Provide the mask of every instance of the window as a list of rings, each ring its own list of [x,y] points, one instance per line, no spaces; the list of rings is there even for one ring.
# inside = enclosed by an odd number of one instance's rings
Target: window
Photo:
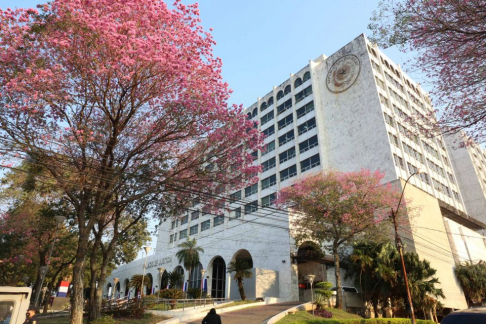
[[[284,94],[282,90],[278,92],[277,95],[277,100],[279,100],[284,97]]]
[[[294,147],[293,147],[288,150],[284,152],[279,154],[279,162],[282,163],[296,156],[296,152]]]
[[[265,102],[263,102],[260,107],[260,111],[262,112],[263,111],[267,108],[267,103]]]
[[[258,184],[255,184],[245,188],[245,197],[251,196],[252,195],[258,192]]]
[[[297,110],[297,118],[299,118],[314,110],[314,102],[312,101],[302,107]]]
[[[284,95],[286,95],[290,93],[291,91],[291,86],[289,85],[287,85],[284,90]]]
[[[191,220],[194,220],[199,218],[199,211],[197,210],[198,211],[193,211],[191,214]]]
[[[274,202],[276,198],[276,194],[274,193],[262,198],[262,207],[266,207],[270,206]]]
[[[316,127],[316,120],[314,117],[309,120],[298,126],[298,134],[301,135],[306,132]]]
[[[301,172],[304,172],[317,166],[320,165],[320,161],[319,154],[317,154],[315,155],[302,161],[301,164]]]
[[[309,71],[308,71],[304,74],[303,78],[303,82],[305,82],[311,78],[311,75]]]
[[[395,165],[400,167],[400,168],[404,169],[404,164],[403,159],[399,156],[395,154],[393,154],[395,163]]]
[[[264,172],[274,167],[275,167],[276,163],[276,158],[274,157],[262,163],[262,172]]]
[[[279,115],[285,111],[292,107],[292,100],[290,99],[288,100],[277,107],[277,115]]]
[[[273,110],[268,113],[269,114],[264,115],[261,119],[261,125],[263,125],[274,118],[274,112]]]
[[[224,217],[223,215],[219,215],[213,218],[213,227],[218,226],[224,223]]]
[[[290,141],[294,139],[294,130],[292,130],[279,137],[279,146],[281,146]]]
[[[241,199],[241,190],[238,191],[234,193],[230,194],[230,203],[232,203],[236,201]]]
[[[310,86],[300,92],[296,94],[295,98],[296,102],[298,102],[302,100],[306,97],[312,94],[312,86]]]
[[[294,88],[300,87],[299,86],[303,83],[301,78],[297,78],[294,83]]]
[[[258,210],[258,201],[256,200],[249,203],[245,204],[245,215],[248,214],[255,212]]]
[[[190,235],[193,235],[198,233],[198,225],[193,225],[195,226],[191,226],[190,229]]]
[[[180,231],[179,234],[179,239],[183,239],[187,237],[187,229]]]
[[[201,232],[206,230],[210,229],[210,220],[208,220],[201,223]]]
[[[296,176],[297,174],[297,170],[296,165],[294,165],[280,172],[280,180],[283,181],[292,177]]]
[[[236,218],[234,219],[241,218],[241,207],[238,207],[231,211],[231,218]]]
[[[168,243],[173,243],[174,241],[174,234],[171,234],[170,237],[170,242]]]
[[[293,122],[293,115],[292,113],[287,116],[279,121],[278,124],[278,128],[279,130],[284,128],[289,125]]]
[[[187,223],[188,221],[188,216],[187,215],[181,218],[181,225],[183,225]]]
[[[261,155],[263,156],[270,152],[275,150],[275,141],[272,141],[267,144],[266,149]]]
[[[275,132],[275,128],[273,124],[272,126],[271,126],[263,131],[263,135],[266,137],[273,135]]]
[[[301,154],[312,148],[317,146],[318,144],[318,140],[317,135],[314,135],[314,136],[300,143],[299,144],[299,150]]]
[[[274,101],[273,97],[271,97],[268,99],[267,105],[269,108],[272,104],[273,106]]]
[[[276,184],[276,175],[273,175],[269,177],[265,179],[261,180],[262,190],[270,187]]]

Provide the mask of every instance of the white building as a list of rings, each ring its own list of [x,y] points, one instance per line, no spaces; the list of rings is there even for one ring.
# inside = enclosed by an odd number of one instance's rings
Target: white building
[[[416,251],[420,256],[429,260],[438,273],[446,298],[443,302],[445,307],[458,309],[467,307],[463,293],[453,273],[455,263],[469,259],[463,248],[465,243],[475,256],[469,258],[486,260],[486,241],[477,231],[484,229],[486,225],[467,216],[462,194],[468,183],[458,182],[451,164],[451,158],[442,138],[431,139],[421,138],[407,122],[407,116],[433,111],[426,93],[395,64],[361,35],[329,57],[320,56],[267,94],[246,110],[247,114],[259,122],[268,150],[255,156],[256,160],[263,168],[258,184],[230,194],[227,215],[217,216],[203,213],[199,205],[191,209],[177,221],[168,220],[160,226],[155,254],[148,256],[147,272],[154,280],[157,291],[163,285],[158,271],[184,271],[175,257],[177,246],[187,235],[197,238],[198,244],[204,248],[200,268],[193,272],[192,287],[200,287],[201,268],[205,269],[210,296],[239,299],[236,284],[226,271],[227,264],[236,259],[245,259],[251,263],[255,276],[244,283],[248,298],[274,297],[280,300],[298,300],[304,298],[304,289],[298,287],[305,283],[305,274],[316,274],[316,281],[334,281],[332,258],[312,256],[312,262],[308,262],[313,244],[305,243],[297,248],[289,232],[289,216],[271,206],[276,192],[300,176],[310,172],[331,169],[353,172],[362,168],[385,171],[385,181],[401,185],[418,167],[426,172],[411,178],[404,195],[422,208],[420,216],[414,218],[402,233],[408,249]],[[117,291],[124,295],[128,292],[126,285],[133,274],[142,274],[144,260],[138,260],[115,269],[108,281],[107,290],[116,276],[121,283]]]

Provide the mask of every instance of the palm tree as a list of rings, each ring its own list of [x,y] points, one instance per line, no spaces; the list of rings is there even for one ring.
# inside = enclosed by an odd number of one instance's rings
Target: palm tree
[[[474,264],[470,262],[463,263],[465,264],[457,266],[455,270],[455,274],[459,281],[468,299],[468,304],[475,303],[480,303],[486,296],[486,264],[481,262]]]
[[[137,275],[133,275],[128,284],[129,288],[135,288],[135,289],[140,291],[143,297],[143,291],[142,282],[143,282],[145,286],[151,286],[152,284],[151,280],[149,276],[144,276],[140,274],[135,274]]]
[[[243,284],[243,280],[246,278],[252,278],[253,274],[250,268],[250,266],[246,261],[242,260],[236,260],[229,263],[227,270],[228,273],[233,273],[234,271],[234,280],[237,282],[240,295],[242,300],[246,300],[246,296],[244,290]]]
[[[200,257],[199,253],[204,253],[204,249],[202,247],[198,247],[196,239],[194,238],[191,240],[188,236],[186,241],[178,245],[179,248],[182,248],[175,254],[178,259],[179,263],[182,263],[184,267],[188,272],[188,278],[190,278],[191,270],[195,268],[200,262]]]

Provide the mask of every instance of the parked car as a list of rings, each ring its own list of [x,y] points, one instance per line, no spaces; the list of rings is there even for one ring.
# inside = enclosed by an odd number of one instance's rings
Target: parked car
[[[486,323],[486,307],[479,307],[477,308],[472,308],[458,311],[448,314],[441,322],[441,324],[473,324]]]

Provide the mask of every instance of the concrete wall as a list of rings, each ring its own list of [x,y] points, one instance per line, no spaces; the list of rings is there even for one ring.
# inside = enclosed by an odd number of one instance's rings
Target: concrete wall
[[[441,301],[445,307],[457,309],[467,308],[467,304],[461,287],[454,274],[455,263],[452,251],[444,224],[443,217],[437,199],[423,191],[413,186],[407,186],[405,191],[404,198],[410,201],[409,207],[414,209],[410,223],[412,235],[407,228],[406,227],[403,234],[412,236],[412,241],[408,240],[403,241],[407,250],[415,251],[421,259],[425,259],[430,262],[431,267],[437,270],[436,277],[438,277],[440,282],[438,287],[442,288],[446,298]]]

